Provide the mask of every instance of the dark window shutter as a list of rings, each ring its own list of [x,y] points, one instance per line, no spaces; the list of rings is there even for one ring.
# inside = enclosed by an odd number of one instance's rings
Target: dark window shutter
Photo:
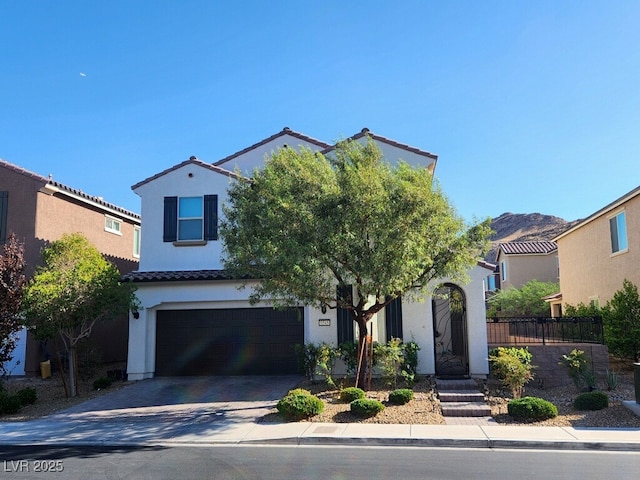
[[[338,345],[348,342],[354,342],[354,331],[353,320],[350,311],[346,309],[338,307],[337,312]],[[337,298],[340,299],[353,298],[353,289],[351,285],[346,286],[337,286]]]
[[[204,195],[204,230],[205,240],[217,240],[218,236],[217,234],[218,226],[218,195]]]
[[[164,197],[164,217],[163,240],[165,242],[172,242],[177,240],[177,201],[177,197]]]
[[[402,321],[402,302],[401,297],[398,297],[385,307],[386,338],[387,342],[391,340],[391,338],[403,338]]]
[[[7,234],[7,222],[8,200],[8,191],[1,191],[0,194],[0,244],[5,243]]]

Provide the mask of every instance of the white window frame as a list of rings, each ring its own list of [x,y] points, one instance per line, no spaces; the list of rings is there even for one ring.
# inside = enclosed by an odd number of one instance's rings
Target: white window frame
[[[122,220],[112,216],[105,215],[105,231],[118,235],[122,236]],[[115,227],[117,224],[117,228]]]
[[[611,252],[613,256],[628,251],[628,233],[626,218],[626,213],[624,209],[608,217],[611,245]],[[624,235],[622,238],[620,234],[621,230],[620,225],[622,228]],[[621,247],[621,237],[624,241]],[[615,224],[615,233],[613,228]],[[614,233],[615,235],[615,244],[614,241]],[[615,221],[611,221],[615,219]],[[616,248],[617,243],[617,250]]]
[[[133,252],[132,254],[134,258],[140,258],[141,240],[141,227],[139,226],[134,226],[133,239]]]

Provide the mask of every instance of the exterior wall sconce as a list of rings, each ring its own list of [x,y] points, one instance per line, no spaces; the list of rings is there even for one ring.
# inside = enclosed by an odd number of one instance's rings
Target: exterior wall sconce
[[[139,319],[140,315],[138,311],[134,311],[136,312],[133,312],[133,318],[135,319]]]
[[[326,314],[327,310],[327,306],[323,304],[321,307],[321,312],[324,314]]]

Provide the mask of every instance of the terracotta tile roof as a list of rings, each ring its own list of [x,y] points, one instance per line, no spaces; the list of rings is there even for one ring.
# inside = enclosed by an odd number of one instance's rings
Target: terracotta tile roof
[[[367,135],[377,141],[399,148],[406,150],[431,159],[437,162],[438,156],[435,154],[404,144],[395,141],[385,137],[370,132],[368,128],[363,128],[360,132],[349,138],[349,140],[357,140]],[[336,145],[331,145],[320,153],[325,154],[335,149]]]
[[[140,215],[111,203],[105,201],[100,197],[87,194],[79,190],[63,184],[52,179],[27,170],[21,167],[0,159],[0,166],[19,174],[29,177],[35,180],[43,182],[43,184],[52,186],[63,192],[66,192],[88,202],[90,202],[114,211],[119,212],[135,219],[140,220]]]
[[[248,179],[226,169],[219,167],[214,164],[207,163],[192,155],[189,159],[162,171],[135,184],[130,189],[135,190],[139,187],[171,172],[189,164],[197,165],[223,175],[236,179]]]
[[[287,127],[286,126],[283,130],[257,143],[215,162],[214,165],[218,166],[232,160],[237,157],[262,146],[282,136],[287,135],[295,137],[303,141],[311,143],[325,149],[331,147],[331,145],[316,139],[294,131]]]
[[[500,243],[499,246],[500,250],[505,254],[546,254],[551,253],[557,250],[557,243],[550,241],[539,241],[535,242],[510,242]]]
[[[134,271],[122,276],[123,280],[133,282],[156,282],[179,281],[220,280],[230,280],[233,278],[227,274],[225,270],[191,270],[187,271]]]

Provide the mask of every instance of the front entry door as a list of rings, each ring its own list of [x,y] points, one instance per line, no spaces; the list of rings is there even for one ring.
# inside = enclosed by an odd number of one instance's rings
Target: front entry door
[[[464,293],[458,286],[451,284],[446,284],[435,291],[432,301],[434,336],[436,377],[467,377],[469,373],[469,368],[467,334],[466,305]]]

